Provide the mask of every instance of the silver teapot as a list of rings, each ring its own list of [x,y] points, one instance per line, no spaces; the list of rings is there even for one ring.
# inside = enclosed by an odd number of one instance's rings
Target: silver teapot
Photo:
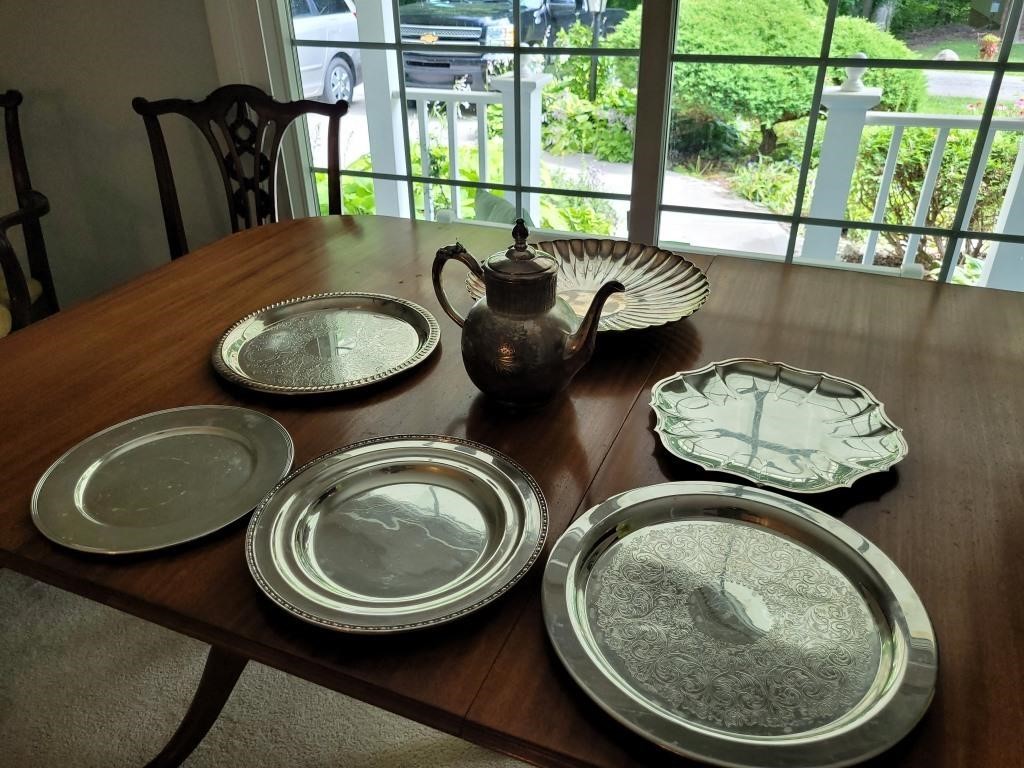
[[[468,376],[478,388],[498,401],[521,405],[540,404],[560,392],[593,354],[600,315],[606,300],[613,293],[624,291],[624,286],[616,281],[606,282],[597,292],[581,322],[565,300],[556,296],[557,264],[554,258],[527,245],[528,231],[522,219],[518,219],[513,230],[514,245],[489,257],[482,265],[458,242],[438,249],[432,268],[433,285],[442,309],[463,328],[462,353]],[[458,259],[483,281],[486,293],[463,318],[451,305],[440,282],[442,269],[449,259]]]

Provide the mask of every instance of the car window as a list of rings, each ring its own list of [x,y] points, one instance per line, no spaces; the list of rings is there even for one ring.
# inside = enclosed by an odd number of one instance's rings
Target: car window
[[[344,0],[315,0],[315,3],[321,15],[349,13],[350,9]]]
[[[291,13],[293,18],[312,15],[308,1],[309,0],[291,0]]]

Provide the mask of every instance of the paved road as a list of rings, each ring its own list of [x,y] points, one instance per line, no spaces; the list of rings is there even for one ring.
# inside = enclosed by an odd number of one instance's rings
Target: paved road
[[[950,70],[946,71],[925,71],[928,91],[931,95],[983,99],[987,98],[992,76],[986,73],[966,72]],[[1000,91],[1000,101],[1014,101],[1024,97],[1024,79],[1012,76],[1005,76]]]

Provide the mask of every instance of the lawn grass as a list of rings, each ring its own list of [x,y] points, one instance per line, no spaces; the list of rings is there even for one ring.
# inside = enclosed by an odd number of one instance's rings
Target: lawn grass
[[[942,96],[926,94],[914,111],[918,113],[949,115],[973,115],[977,116],[980,112],[984,100],[968,97]],[[974,111],[968,109],[968,105],[977,105]]]
[[[975,38],[952,38],[936,42],[930,42],[920,46],[912,44],[909,46],[923,58],[931,59],[943,49],[952,49],[964,61],[979,61],[979,41]],[[1011,48],[1009,61],[1024,61],[1024,44],[1018,43]]]

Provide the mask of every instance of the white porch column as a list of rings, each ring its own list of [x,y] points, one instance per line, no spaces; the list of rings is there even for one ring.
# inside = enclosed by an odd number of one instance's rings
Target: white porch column
[[[402,122],[406,117],[405,109],[398,96],[401,73],[396,55],[390,51],[364,49],[361,54],[368,135],[372,167],[375,172],[394,174],[405,174],[404,141]],[[392,3],[375,0],[356,0],[358,36],[362,41],[395,42]],[[409,218],[410,214],[408,193],[403,182],[374,178],[373,183],[377,214]]]
[[[1024,292],[1024,245],[1016,243],[993,242],[985,262],[979,284],[988,287]],[[1008,185],[1005,199],[994,231],[1005,234],[1024,235],[1024,138],[1019,142],[1017,158]]]
[[[881,88],[865,88],[859,79],[866,69],[849,67],[847,71],[848,78],[841,86],[825,88],[820,101],[828,113],[809,216],[833,219],[845,219],[848,198],[867,112],[880,103],[882,94]],[[800,258],[805,261],[836,262],[841,231],[834,227],[808,226]],[[863,53],[857,56],[867,58]]]
[[[537,187],[541,186],[540,179],[541,128],[542,108],[541,96],[543,88],[554,78],[547,74],[523,74],[520,78],[520,116],[522,181],[524,185]],[[503,142],[504,184],[514,184],[516,177],[514,142],[515,138],[515,81],[513,73],[490,78],[490,87],[502,94],[503,116]],[[532,193],[523,193],[523,207],[528,213],[536,226],[540,226],[540,204],[539,195]],[[514,203],[515,192],[505,192],[505,197]]]

